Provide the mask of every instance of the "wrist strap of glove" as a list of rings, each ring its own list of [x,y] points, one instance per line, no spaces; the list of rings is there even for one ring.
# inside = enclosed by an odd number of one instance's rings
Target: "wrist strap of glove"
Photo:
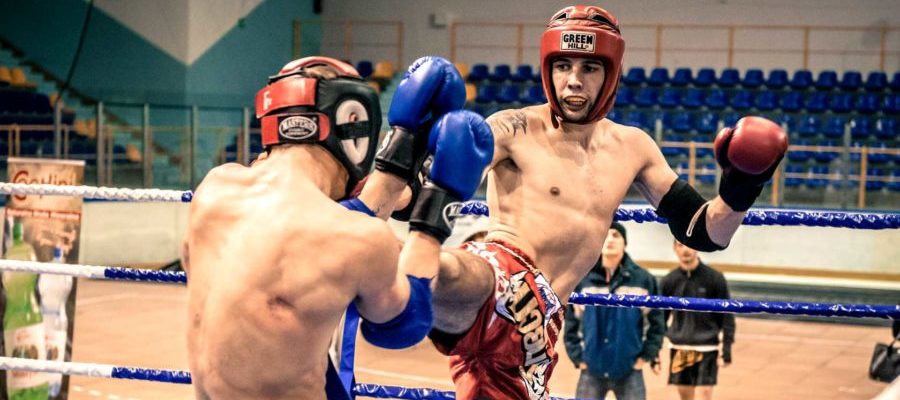
[[[461,200],[433,183],[427,182],[420,193],[409,219],[410,229],[414,231],[421,231],[435,238],[442,244],[450,235],[456,219],[461,215],[459,212],[462,206]]]
[[[409,182],[412,182],[419,170],[423,159],[422,155],[425,151],[420,151],[419,147],[423,147],[423,143],[417,143],[417,136],[423,136],[418,135],[414,132],[402,127],[394,126],[385,138],[376,155],[375,167],[379,170],[385,172],[395,175]],[[422,142],[421,138],[418,142]]]
[[[752,206],[756,199],[761,193],[766,181],[760,182],[758,178],[732,168],[729,172],[723,173],[718,192],[724,201],[735,211],[741,212],[746,211]]]

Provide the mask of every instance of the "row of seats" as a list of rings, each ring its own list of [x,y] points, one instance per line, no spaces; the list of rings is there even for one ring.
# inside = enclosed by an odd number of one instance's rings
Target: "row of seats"
[[[654,68],[648,75],[643,67],[632,67],[622,77],[622,81],[625,86],[678,87],[692,86],[702,88],[708,87],[757,89],[763,87],[770,89],[781,89],[788,88],[799,90],[815,89],[821,91],[829,91],[837,89],[851,92],[861,90],[876,92],[887,90],[900,91],[900,71],[894,73],[889,82],[887,73],[878,71],[870,72],[864,81],[862,73],[856,71],[846,71],[840,77],[836,71],[830,70],[821,71],[816,77],[810,70],[797,70],[791,75],[784,69],[772,69],[766,77],[762,69],[748,69],[742,77],[737,69],[725,68],[719,76],[713,68],[700,68],[695,77],[692,69],[686,68],[677,68],[671,76],[667,68]],[[487,64],[474,64],[470,70],[466,64],[455,64],[465,78],[471,83],[492,82],[496,83],[511,82],[519,83],[528,82],[541,83],[540,71],[527,64],[519,65],[514,71],[509,64],[496,64],[492,71]]]
[[[23,125],[48,125],[54,123],[54,115],[49,96],[32,90],[16,87],[2,87],[0,91],[0,125],[18,124]],[[71,110],[64,109],[62,115],[62,123],[71,125],[75,119],[75,113]]]
[[[32,89],[36,87],[35,83],[28,80],[26,75],[23,69],[19,67],[10,68],[0,64],[0,87],[8,87],[8,86]]]
[[[522,89],[515,85],[505,85],[483,84],[478,86],[474,100],[477,103],[490,103],[494,102],[506,104],[516,103],[531,104],[545,103],[547,100],[542,86],[533,85]]]
[[[768,111],[779,110],[787,112],[795,112],[802,111],[816,113],[830,111],[836,113],[846,113],[855,112],[869,114],[880,112],[891,114],[900,114],[900,93],[887,94],[865,93],[857,95],[846,93],[827,94],[822,92],[816,92],[805,94],[795,91],[782,92],[768,91],[753,92],[746,90],[739,90],[730,93],[721,89],[706,90],[695,88],[688,89],[643,87],[638,89],[620,87],[617,94],[616,106],[625,106],[673,108],[681,107],[691,109],[705,107],[712,110],[721,110],[727,107],[737,110],[755,109],[759,111]]]
[[[822,189],[829,186],[837,189],[844,188],[856,188],[859,184],[859,171],[855,169],[848,170],[846,182],[840,171],[831,172],[828,166],[822,165],[816,165],[809,168],[795,165],[786,165],[785,170],[785,187],[792,188],[805,186],[811,189]],[[900,192],[900,169],[895,169],[889,175],[883,168],[870,168],[866,169],[867,180],[865,185],[866,191],[880,191],[886,188],[893,192]],[[889,181],[882,180],[887,177],[894,178]]]
[[[827,138],[843,138],[846,125],[850,124],[851,138],[859,140],[877,139],[884,140],[895,140],[900,134],[897,119],[892,117],[869,118],[859,116],[851,119],[844,116],[823,116],[813,115],[795,116],[783,114],[773,118],[779,123],[785,125],[792,136],[812,138],[821,135]],[[702,134],[710,134],[718,132],[720,120],[723,126],[733,126],[742,115],[735,113],[720,114],[712,112],[691,113],[687,112],[649,112],[637,110],[624,111],[614,110],[608,114],[609,119],[624,124],[643,128],[648,131],[653,131],[656,118],[662,120],[663,131],[672,131],[678,133],[696,132]]]
[[[794,90],[805,90],[813,88],[823,92],[838,89],[844,91],[857,91],[861,89],[866,91],[879,92],[885,90],[900,91],[900,71],[894,73],[889,83],[886,73],[878,71],[870,72],[864,82],[859,71],[845,71],[840,79],[834,70],[822,70],[815,79],[812,72],[808,70],[796,70],[790,78],[787,71],[782,69],[772,69],[767,78],[761,69],[748,69],[742,78],[737,69],[725,69],[717,78],[715,70],[708,68],[699,69],[695,78],[690,68],[677,68],[670,79],[668,68],[654,68],[648,77],[643,67],[633,67],[621,78],[624,84],[630,86],[651,86],[655,87],[668,86],[679,87],[692,86],[705,88],[715,86],[726,88],[741,87],[747,89],[755,89],[763,87],[770,89],[790,88]]]
[[[785,178],[784,183],[786,187],[793,188],[805,186],[811,189],[820,189],[830,186],[836,188],[848,187],[853,189],[859,186],[859,171],[853,168],[848,171],[848,178],[845,182],[840,172],[832,173],[827,165],[815,165],[808,168],[800,165],[786,165],[785,170]],[[883,168],[867,168],[867,172],[866,191],[879,191],[885,188],[895,192],[900,192],[900,169],[894,169],[890,176]],[[694,175],[697,182],[702,185],[714,185],[716,180],[716,163],[703,163],[698,165]],[[673,166],[674,171],[678,174],[681,179],[688,179],[689,171],[689,163],[683,162]],[[895,179],[891,181],[882,180],[889,176]]]
[[[822,163],[827,164],[839,158],[843,149],[838,142],[831,140],[826,140],[818,142],[813,142],[805,140],[794,141],[792,145],[801,146],[818,146],[831,149],[823,149],[819,151],[799,150],[793,150],[787,153],[787,159],[793,163],[804,163],[809,162]],[[892,161],[896,164],[900,164],[900,156],[882,153],[869,153],[867,156],[867,161],[872,164],[885,164]],[[867,145],[870,149],[887,149],[889,148],[885,142],[874,142]],[[855,164],[860,162],[861,158],[861,152],[851,152],[849,155],[850,161]],[[853,141],[850,147],[858,149],[862,147],[862,142],[858,141]]]

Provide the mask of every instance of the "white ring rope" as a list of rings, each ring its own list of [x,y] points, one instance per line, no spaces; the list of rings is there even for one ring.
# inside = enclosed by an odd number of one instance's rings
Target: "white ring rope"
[[[78,375],[107,378],[111,378],[114,366],[97,364],[55,361],[40,360],[6,357],[0,357],[0,369],[5,370],[18,370],[38,372],[56,373],[60,373],[68,375]]]
[[[0,182],[0,193],[20,195],[52,195],[81,197],[88,199],[99,199],[118,200],[138,202],[189,202],[192,196],[191,191],[184,191],[157,189],[137,189],[83,186],[70,186],[46,184],[32,184]]]

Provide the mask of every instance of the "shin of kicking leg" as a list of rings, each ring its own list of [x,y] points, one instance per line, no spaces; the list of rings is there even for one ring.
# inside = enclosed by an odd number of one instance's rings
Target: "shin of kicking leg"
[[[492,292],[495,283],[492,268],[482,259],[461,249],[456,249],[442,252],[440,259],[440,271],[436,279],[432,282],[434,313],[434,328],[449,334],[463,333],[470,328],[484,303]]]

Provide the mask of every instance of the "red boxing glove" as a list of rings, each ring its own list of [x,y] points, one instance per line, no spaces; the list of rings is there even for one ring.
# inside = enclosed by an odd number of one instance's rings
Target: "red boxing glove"
[[[734,211],[747,211],[760,194],[765,183],[771,178],[788,149],[788,137],[778,124],[761,117],[748,116],[739,120],[734,128],[725,128],[715,137],[714,148],[716,160],[723,169],[723,173],[719,188],[719,194]]]

